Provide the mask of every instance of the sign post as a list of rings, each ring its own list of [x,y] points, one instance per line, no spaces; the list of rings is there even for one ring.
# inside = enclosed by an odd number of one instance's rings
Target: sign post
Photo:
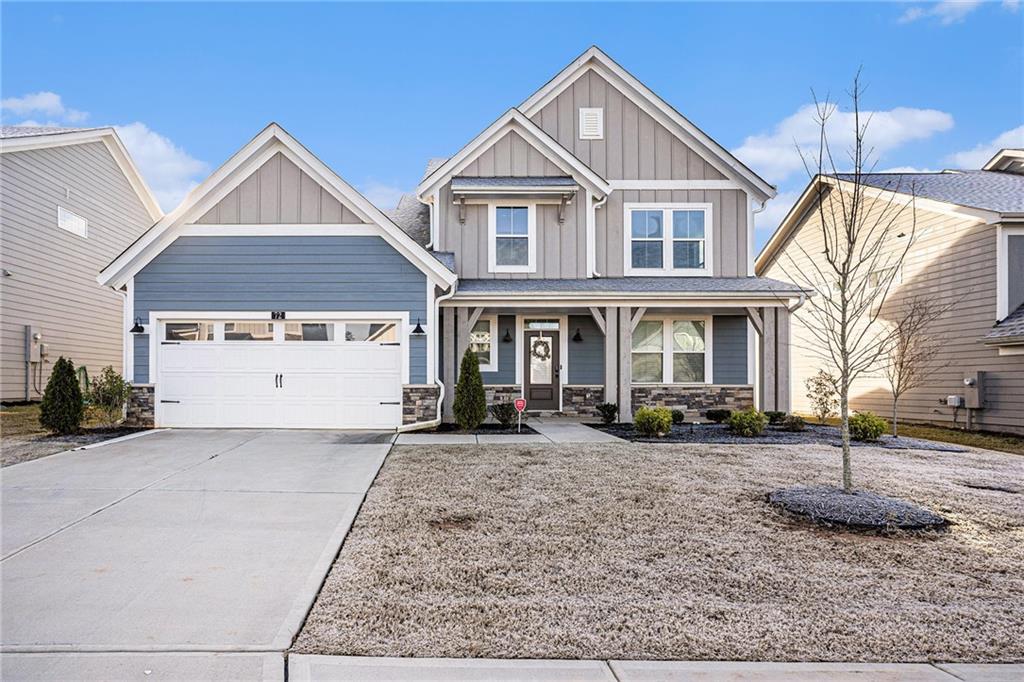
[[[514,406],[517,412],[518,422],[517,429],[517,433],[521,433],[521,428],[522,414],[526,407],[527,402],[524,398],[514,399]]]

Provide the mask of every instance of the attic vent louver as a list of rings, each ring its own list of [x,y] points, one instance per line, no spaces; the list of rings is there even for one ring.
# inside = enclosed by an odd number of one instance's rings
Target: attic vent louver
[[[603,139],[603,108],[579,108],[579,137],[583,140],[598,140]]]
[[[60,206],[57,207],[57,223],[60,228],[84,238],[88,238],[88,223],[87,219]]]

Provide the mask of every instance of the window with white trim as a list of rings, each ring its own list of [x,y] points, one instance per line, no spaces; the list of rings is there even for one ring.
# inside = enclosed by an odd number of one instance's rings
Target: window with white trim
[[[497,340],[497,316],[480,317],[470,332],[470,349],[477,356],[481,371],[496,371],[498,367],[496,338]]]
[[[711,204],[667,204],[663,205],[625,204],[625,271],[627,275],[712,275],[710,262],[711,248],[710,234],[711,218]]]
[[[637,383],[652,383],[701,384],[710,382],[710,358],[708,345],[709,323],[707,318],[645,318],[639,322],[632,335],[632,382]]]
[[[536,242],[535,205],[494,204],[489,207],[489,272],[536,272]]]

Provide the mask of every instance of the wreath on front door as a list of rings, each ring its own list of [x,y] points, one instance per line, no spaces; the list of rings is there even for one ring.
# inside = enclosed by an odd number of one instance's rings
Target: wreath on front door
[[[531,353],[533,357],[541,361],[549,360],[551,356],[551,350],[550,343],[545,340],[537,340],[532,344]]]

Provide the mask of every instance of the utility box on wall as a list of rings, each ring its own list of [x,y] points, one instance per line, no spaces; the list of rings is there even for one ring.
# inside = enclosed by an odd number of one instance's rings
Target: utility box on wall
[[[971,409],[980,409],[984,408],[985,395],[984,394],[984,376],[985,372],[980,371],[964,373],[964,389],[965,407]]]

